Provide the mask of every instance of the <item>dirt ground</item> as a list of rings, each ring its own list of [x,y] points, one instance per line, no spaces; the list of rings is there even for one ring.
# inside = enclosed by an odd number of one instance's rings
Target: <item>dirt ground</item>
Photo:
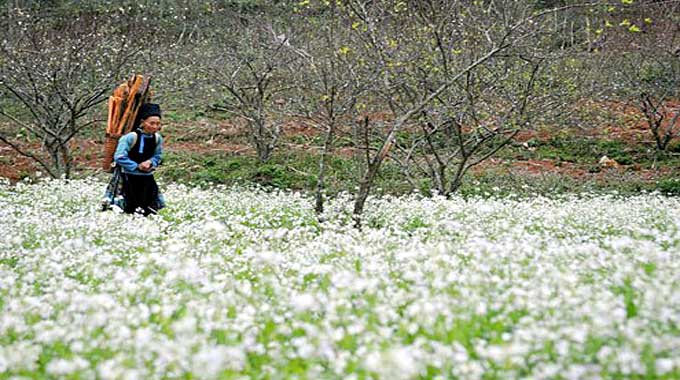
[[[193,122],[175,123],[168,123],[163,130],[166,151],[178,153],[212,153],[221,152],[231,155],[255,155],[254,150],[249,147],[245,138],[245,128],[225,121],[202,120]],[[625,175],[629,178],[650,181],[668,174],[670,168],[644,169],[638,164],[609,166],[600,171],[594,172],[588,168],[574,163],[561,161],[529,159],[525,160],[512,160],[492,158],[474,168],[477,172],[501,168],[512,174],[521,174],[537,175],[548,173],[564,175],[579,180],[595,179],[613,175],[618,176]],[[629,145],[640,144],[652,144],[651,135],[640,115],[633,108],[620,104],[607,104],[606,107],[618,115],[620,123],[596,128],[568,131],[583,137],[622,141]],[[103,139],[74,139],[71,144],[75,159],[74,166],[74,173],[84,172],[95,173],[102,170],[103,143]],[[21,155],[7,145],[0,145],[0,176],[16,181],[28,176],[33,177],[37,172],[44,171],[31,159]],[[320,131],[307,122],[292,121],[283,125],[283,136],[281,142],[285,149],[306,150],[314,150],[318,148]],[[544,128],[540,130],[531,130],[523,131],[516,136],[516,144],[521,144],[530,141],[548,141],[555,132]],[[336,153],[348,157],[353,153],[351,148],[336,149]],[[22,145],[22,148],[40,152],[40,145]],[[680,107],[680,101],[668,105],[671,109]]]

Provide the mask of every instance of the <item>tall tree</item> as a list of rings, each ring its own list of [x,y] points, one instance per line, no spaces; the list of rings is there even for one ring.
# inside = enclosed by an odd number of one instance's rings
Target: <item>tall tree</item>
[[[227,112],[243,119],[248,127],[248,136],[261,162],[265,162],[269,160],[278,142],[289,106],[286,95],[292,91],[294,86],[290,81],[290,72],[295,61],[300,60],[299,56],[290,51],[290,34],[285,23],[276,23],[271,19],[241,17],[242,26],[238,34],[232,35],[230,39],[220,41],[221,49],[217,51],[217,57],[213,59],[208,80],[217,83],[222,90],[222,95],[213,106],[215,110]]]
[[[70,143],[73,138],[84,129],[92,126],[94,122],[84,120],[89,111],[106,99],[112,84],[136,51],[130,49],[129,39],[119,30],[113,34],[114,25],[94,14],[80,14],[70,18],[18,9],[12,9],[5,19],[6,25],[0,38],[0,92],[12,101],[1,104],[0,115],[10,121],[11,131],[0,134],[0,141],[8,145],[21,154],[34,160],[52,177],[64,176],[68,178],[71,174],[73,159]]]
[[[334,149],[336,139],[342,137],[356,112],[356,105],[361,96],[371,87],[373,78],[370,72],[362,72],[362,68],[351,48],[351,30],[340,16],[340,11],[337,3],[330,3],[320,15],[307,15],[307,22],[297,28],[296,35],[301,35],[300,44],[294,41],[290,48],[300,56],[302,70],[292,71],[298,92],[294,97],[297,110],[303,113],[306,121],[319,131],[323,137],[322,145],[319,150],[318,170],[316,178],[315,208],[318,215],[324,211],[324,194],[326,187],[327,162]]]
[[[531,51],[537,44],[544,43],[545,16],[580,6],[576,4],[558,8],[538,9],[530,2],[503,1],[475,2],[450,0],[414,2],[392,1],[376,4],[371,1],[346,1],[347,16],[352,22],[356,34],[358,54],[368,65],[381,68],[380,79],[373,93],[391,110],[392,118],[386,129],[372,135],[381,136],[369,160],[367,171],[361,179],[353,210],[356,224],[360,224],[364,205],[383,162],[391,154],[399,136],[416,119],[424,125],[422,140],[426,147],[434,132],[454,131],[459,167],[453,181],[442,191],[449,192],[456,189],[469,165],[489,157],[508,141],[521,123],[540,58],[532,56]],[[501,84],[513,75],[513,70],[523,66],[528,76],[511,91],[515,94],[508,99],[510,86]],[[476,159],[471,156],[484,146],[492,147]],[[449,166],[448,162],[440,161],[438,171]],[[432,144],[428,154],[433,155]]]
[[[653,138],[656,155],[663,155],[672,140],[680,136],[680,106],[676,103],[680,93],[680,24],[677,16],[680,11],[680,1],[641,1],[610,15],[606,25],[599,30],[608,39],[600,46],[599,54],[604,56],[604,64],[596,68],[599,75],[598,82],[602,94],[623,102],[637,109]]]

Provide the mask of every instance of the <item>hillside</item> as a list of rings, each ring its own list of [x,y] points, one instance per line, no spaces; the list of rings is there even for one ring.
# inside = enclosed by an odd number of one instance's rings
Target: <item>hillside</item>
[[[144,2],[14,1],[1,4],[2,46],[0,50],[0,175],[14,181],[37,176],[74,177],[98,175],[107,99],[113,88],[134,72],[152,76],[153,100],[165,108],[166,161],[158,173],[159,179],[200,184],[250,182],[277,187],[329,191],[358,191],[363,197],[373,189],[392,192],[484,193],[492,189],[508,194],[530,188],[542,192],[603,190],[676,192],[678,137],[680,130],[680,37],[678,1],[638,1],[579,3],[574,1],[480,2],[465,1],[413,2],[388,1],[383,3],[303,1],[203,1],[193,8],[178,0],[151,0]]]

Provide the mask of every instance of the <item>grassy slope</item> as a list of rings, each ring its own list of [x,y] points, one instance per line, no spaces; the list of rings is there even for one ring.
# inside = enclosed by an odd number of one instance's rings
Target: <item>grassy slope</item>
[[[674,153],[680,151],[680,143],[672,144],[669,156],[656,159],[650,141],[651,135],[632,120],[620,120],[622,127],[614,130],[593,128],[588,130],[543,127],[522,135],[518,141],[500,152],[497,156],[470,172],[460,191],[467,195],[491,193],[542,194],[605,190],[626,193],[659,190],[680,195],[680,184],[677,180],[680,160]],[[263,164],[258,162],[248,144],[245,131],[216,115],[189,113],[167,112],[163,133],[167,139],[165,162],[156,175],[161,182],[182,182],[201,185],[251,182],[280,188],[311,189],[315,187],[318,170],[316,150],[322,139],[314,129],[297,126],[288,127],[271,161]],[[338,148],[328,164],[327,185],[330,193],[353,190],[357,183],[358,164],[341,140]],[[106,176],[98,169],[103,139],[98,130],[92,130],[75,143],[76,169],[75,176],[97,175]],[[0,153],[0,174],[14,180],[35,176],[37,168],[29,160],[19,157],[5,147]],[[387,161],[377,182],[377,192],[402,193],[414,190],[414,186],[404,181],[398,165]],[[615,168],[604,168],[598,162],[603,155],[618,161],[620,165]],[[415,187],[419,191],[428,192],[430,186],[427,178],[418,178]]]
[[[680,183],[674,179],[679,175],[680,161],[680,141],[671,145],[669,154],[663,157],[655,157],[650,133],[640,125],[638,120],[629,117],[615,120],[617,127],[588,129],[543,127],[525,134],[515,143],[502,150],[496,157],[471,171],[461,189],[461,193],[470,195],[487,193],[548,194],[557,192],[614,191],[625,193],[659,190],[680,195]],[[314,149],[321,144],[321,138],[315,131],[299,127],[288,130],[272,160],[265,164],[258,163],[248,147],[244,132],[223,120],[201,116],[175,114],[168,118],[168,127],[165,132],[169,137],[166,165],[158,174],[165,181],[184,181],[201,184],[220,183],[232,184],[247,181],[282,188],[311,189],[315,186],[318,164]],[[340,140],[338,149],[328,164],[328,188],[331,193],[346,190],[352,190],[356,185],[357,163]],[[405,182],[397,164],[387,161],[377,184],[378,192],[400,193],[412,191],[415,187]],[[613,159],[620,165],[614,168],[604,167],[598,163],[603,155]],[[416,181],[417,190],[427,192],[430,186],[428,179],[422,178]],[[195,146],[194,152],[187,152],[187,146]]]

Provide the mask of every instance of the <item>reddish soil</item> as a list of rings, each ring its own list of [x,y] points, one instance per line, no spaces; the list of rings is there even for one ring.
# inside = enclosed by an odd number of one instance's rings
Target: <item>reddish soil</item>
[[[668,169],[651,170],[647,169],[642,169],[637,165],[621,166],[614,168],[607,168],[595,173],[590,173],[586,168],[570,162],[563,162],[559,163],[549,160],[521,160],[509,161],[496,158],[491,158],[474,168],[474,172],[481,172],[501,168],[501,170],[517,174],[539,175],[549,173],[564,175],[580,180],[593,179],[600,179],[612,176],[628,175],[641,180],[652,180],[667,173]],[[168,141],[167,151],[194,153],[213,153],[220,152],[231,155],[254,155],[254,150],[245,144],[235,144],[218,141],[201,143],[191,142],[176,142]],[[19,155],[8,147],[0,147],[0,176],[16,181],[28,176],[32,176],[41,169],[30,159]],[[79,140],[77,143],[75,165],[77,171],[101,171],[102,150],[103,144],[92,140]],[[334,153],[350,158],[353,153],[353,148],[339,148]],[[308,150],[313,148],[305,144],[285,144],[288,149]]]
[[[241,123],[232,123],[225,121],[200,121],[177,123],[168,123],[164,128],[163,133],[166,138],[166,151],[200,153],[209,153],[222,152],[229,155],[255,155],[254,150],[249,146],[246,137],[246,127]],[[595,173],[588,172],[588,168],[569,162],[558,162],[547,160],[518,160],[508,161],[493,157],[474,168],[475,172],[498,169],[518,174],[538,175],[548,173],[562,174],[577,179],[604,178],[608,176],[626,176],[644,180],[651,180],[667,173],[669,169],[659,170],[644,170],[638,165],[619,166],[603,169]],[[598,103],[588,102],[584,107],[604,109],[616,115],[618,122],[614,125],[584,129],[572,128],[566,133],[589,137],[624,141],[629,144],[652,144],[652,137],[641,114],[633,107],[619,103]],[[320,141],[311,141],[322,132],[310,123],[299,120],[292,120],[283,125],[283,136],[281,145],[290,150],[315,150]],[[15,181],[27,176],[33,176],[41,169],[31,159],[21,156],[8,146],[0,145],[0,176]],[[76,171],[101,171],[103,142],[90,139],[79,139],[72,142],[75,161],[74,166]],[[516,137],[516,142],[520,144],[533,140],[538,141],[546,141],[556,134],[556,130],[543,129],[535,131],[522,131]],[[353,153],[353,148],[337,148],[334,153],[349,158]],[[372,120],[390,120],[390,115],[386,113],[370,115]],[[664,105],[668,112],[673,112],[680,107],[680,101]],[[21,147],[37,151],[41,148],[37,145]]]
[[[34,173],[35,171],[32,159],[18,155],[10,146],[0,146],[0,177],[8,178],[13,181],[20,179],[23,175],[22,174]]]
[[[605,167],[599,168],[599,171],[592,172],[581,165],[569,162],[562,162],[558,163],[550,160],[534,160],[536,159],[508,161],[495,158],[492,158],[473,168],[473,171],[478,173],[499,168],[514,174],[521,175],[533,175],[554,174],[563,175],[578,180],[605,180],[609,178],[622,178],[635,179],[643,181],[652,181],[656,179],[667,175],[671,173],[671,168],[645,169],[641,168],[640,165],[621,165],[614,167]]]
[[[630,144],[653,144],[653,137],[649,130],[645,117],[638,108],[630,104],[618,102],[596,102],[590,101],[585,103],[581,106],[593,109],[605,110],[610,113],[612,118],[616,120],[615,125],[605,125],[601,127],[582,130],[581,134],[592,137],[624,141]],[[669,101],[662,104],[659,108],[664,115],[664,119],[661,124],[661,129],[673,127],[677,131],[680,127],[677,122],[674,126],[669,125],[675,113],[680,111],[680,101]]]

